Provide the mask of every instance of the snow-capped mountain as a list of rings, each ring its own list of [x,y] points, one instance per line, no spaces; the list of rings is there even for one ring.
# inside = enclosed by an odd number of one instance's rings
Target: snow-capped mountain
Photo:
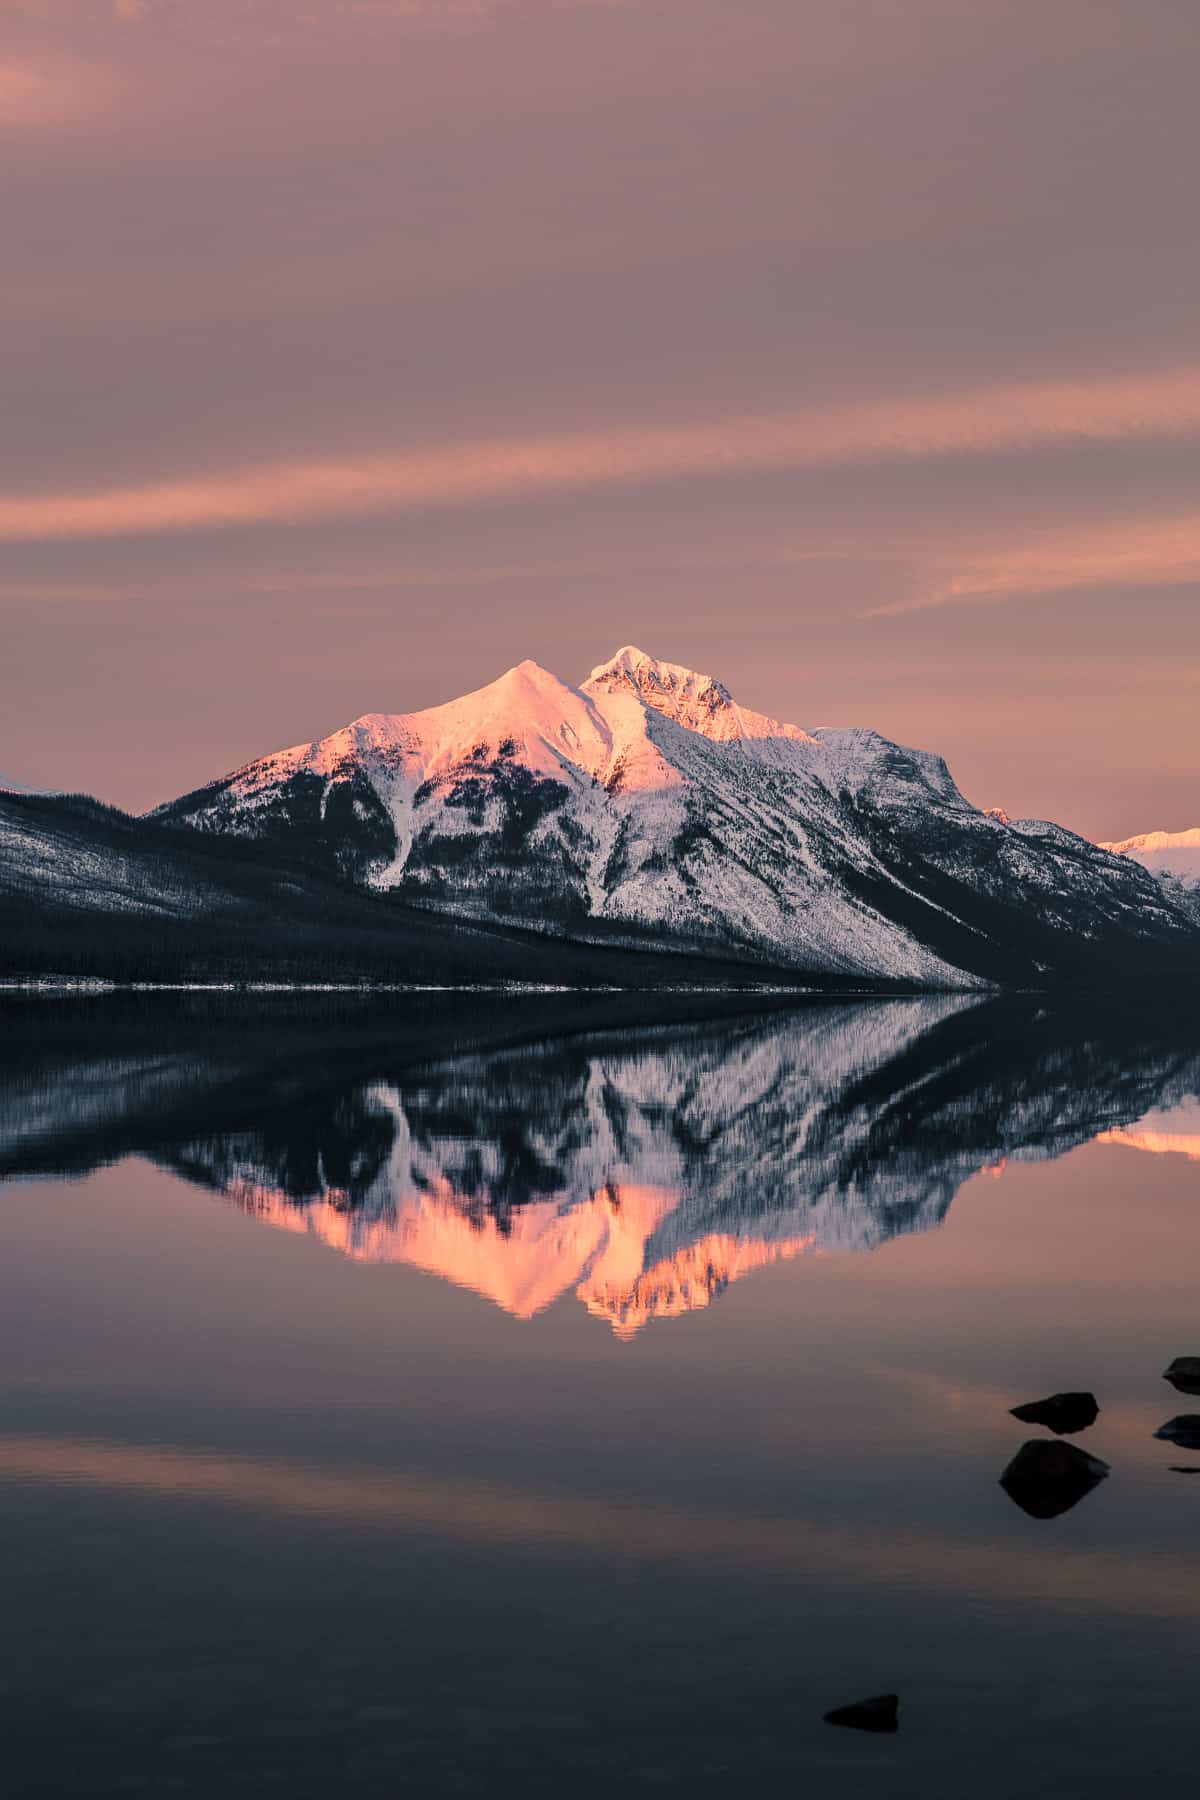
[[[274,754],[155,811],[152,820],[295,847],[364,887],[462,915],[547,927],[579,936],[631,931],[656,941],[706,946],[817,973],[953,987],[1030,976],[1137,949],[1200,960],[1200,923],[1127,857],[1115,857],[1056,825],[983,813],[961,796],[942,758],[858,729],[801,729],[744,708],[714,679],[625,647],[574,688],[528,660],[479,691],[424,712],[367,715],[328,738]]]
[[[1179,882],[1186,888],[1200,890],[1200,827],[1178,832],[1156,831],[1132,837],[1119,842],[1103,844],[1101,848],[1129,858],[1159,877]]]

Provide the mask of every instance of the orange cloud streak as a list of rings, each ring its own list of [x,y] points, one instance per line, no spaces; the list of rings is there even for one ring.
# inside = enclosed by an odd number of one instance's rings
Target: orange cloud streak
[[[308,460],[252,465],[231,472],[117,487],[100,491],[0,495],[0,540],[9,542],[167,533],[449,507],[688,478],[709,478],[854,463],[990,453],[1060,443],[1157,437],[1200,432],[1200,364],[1164,373],[1093,382],[1030,384],[766,415],[756,414],[677,426],[642,426],[585,434],[498,438],[326,461]]]

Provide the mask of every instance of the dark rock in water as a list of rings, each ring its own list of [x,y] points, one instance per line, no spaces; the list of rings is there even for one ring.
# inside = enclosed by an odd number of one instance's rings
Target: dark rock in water
[[[1075,1447],[1051,1440],[1029,1440],[1016,1454],[1000,1478],[1000,1483],[1013,1501],[1031,1516],[1043,1519],[1053,1518],[1072,1508],[1109,1474],[1109,1465]]]
[[[1200,1395],[1200,1357],[1185,1356],[1175,1358],[1164,1372],[1164,1378],[1179,1391],[1191,1395]]]
[[[872,1732],[896,1732],[898,1728],[898,1695],[886,1694],[868,1698],[827,1712],[823,1717],[826,1723]]]
[[[1200,1415],[1179,1415],[1166,1423],[1154,1433],[1155,1438],[1169,1442],[1190,1450],[1200,1450]]]
[[[1200,1474],[1200,1465],[1192,1465],[1188,1466],[1178,1465],[1168,1465],[1169,1472],[1181,1473],[1187,1475]]]
[[[1023,1404],[1010,1409],[1013,1416],[1025,1423],[1044,1426],[1059,1435],[1076,1433],[1091,1426],[1098,1416],[1099,1408],[1093,1394],[1086,1392],[1067,1392],[1056,1394],[1040,1401]]]

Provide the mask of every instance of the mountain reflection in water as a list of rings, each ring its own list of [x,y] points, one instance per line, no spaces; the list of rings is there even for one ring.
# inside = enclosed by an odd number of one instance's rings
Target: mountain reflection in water
[[[569,1291],[624,1338],[648,1322],[701,1307],[756,1267],[806,1254],[870,1249],[899,1234],[936,1228],[965,1180],[1015,1158],[1050,1159],[1096,1136],[1140,1148],[1200,1151],[1200,1058],[1159,1017],[1152,1027],[1021,1003],[947,998],[829,1004],[650,1026],[563,1030],[548,1006],[545,1037],[513,1043],[513,1015],[456,1034],[475,1047],[446,1055],[455,1030],[410,1019],[392,1037],[377,1010],[364,1027],[339,1015],[326,1035],[309,1015],[291,1055],[288,1023],[243,1037],[192,1011],[168,1032],[153,1012],[130,1019],[101,1055],[74,1011],[37,1035],[37,1054],[15,1054],[0,1100],[0,1175],[86,1168],[139,1152],[280,1229],[307,1234],[356,1260],[405,1263],[479,1292],[519,1318],[530,1318]]]

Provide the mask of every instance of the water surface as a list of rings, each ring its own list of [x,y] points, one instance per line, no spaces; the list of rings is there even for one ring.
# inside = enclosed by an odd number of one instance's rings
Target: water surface
[[[0,1510],[8,1625],[0,1655],[11,1791],[22,1794],[724,1794],[732,1781],[763,1794],[1113,1794],[1192,1774],[1200,1486],[1171,1468],[1199,1461],[1151,1436],[1191,1402],[1160,1379],[1172,1356],[1200,1352],[1200,1038],[1189,1009],[924,999],[745,1011],[682,998],[651,1024],[634,1000],[327,1002],[144,999],[5,1003],[0,1068]],[[1093,1388],[1102,1413],[1077,1441],[1113,1473],[1066,1514],[1039,1521],[1013,1505],[997,1477],[1031,1431],[1007,1408],[1062,1388]],[[903,1699],[898,1736],[874,1739],[823,1725],[827,1707],[893,1687]]]

